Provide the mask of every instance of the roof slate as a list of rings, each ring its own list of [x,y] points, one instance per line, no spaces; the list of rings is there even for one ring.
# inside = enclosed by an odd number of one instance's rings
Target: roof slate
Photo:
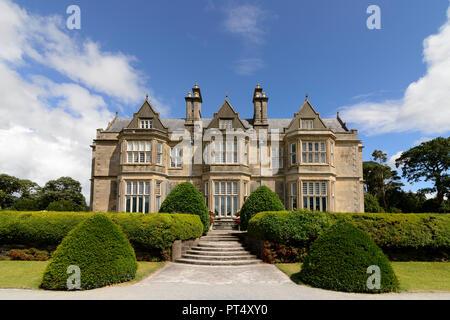
[[[169,132],[172,132],[178,130],[183,130],[184,126],[185,118],[160,118],[163,125],[168,128]],[[107,132],[119,132],[129,124],[132,119],[130,118],[117,118],[112,122],[110,127],[105,130]],[[292,119],[273,119],[268,118],[268,130],[275,129],[279,129],[281,133],[281,131],[289,125]],[[322,118],[322,120],[326,126],[334,132],[348,132],[342,126],[336,118]],[[251,128],[253,123],[253,119],[241,119],[245,126]],[[211,118],[202,118],[203,126],[205,129],[212,120]]]

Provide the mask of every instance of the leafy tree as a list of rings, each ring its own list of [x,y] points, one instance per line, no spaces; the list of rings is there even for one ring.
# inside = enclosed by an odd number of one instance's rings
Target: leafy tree
[[[444,196],[449,194],[450,190],[450,179],[448,173],[450,162],[450,137],[447,138],[439,137],[430,141],[425,142],[402,153],[402,154],[396,161],[396,167],[402,167],[402,176],[408,180],[408,182],[417,182],[423,179],[426,181],[431,181],[434,183],[434,187],[421,189],[422,192],[437,192],[437,199],[440,204],[443,204]]]
[[[41,190],[39,197],[39,207],[42,209],[46,209],[51,203],[56,201],[67,200],[73,202],[73,211],[86,211],[87,209],[85,198],[81,192],[82,190],[81,184],[77,181],[69,177],[62,177],[56,180],[51,180],[47,182]]]
[[[364,196],[364,204],[365,212],[369,212],[376,213],[384,212],[383,208],[380,205],[376,197],[369,193],[365,193]]]
[[[8,208],[13,207],[18,198],[29,198],[37,194],[39,190],[39,185],[36,183],[29,180],[22,180],[16,177],[5,174],[0,174],[0,207],[4,208]]]
[[[366,192],[376,197],[377,199],[383,206],[387,212],[392,205],[387,200],[387,194],[397,191],[400,191],[400,187],[404,185],[399,181],[400,179],[396,170],[392,170],[386,163],[387,158],[386,154],[379,150],[375,150],[372,155],[372,156],[375,161],[368,161],[363,163],[363,173]]]

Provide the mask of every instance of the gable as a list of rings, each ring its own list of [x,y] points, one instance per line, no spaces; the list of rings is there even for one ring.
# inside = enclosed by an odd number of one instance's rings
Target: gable
[[[301,129],[301,120],[313,120],[313,130],[319,129],[318,130],[327,128],[326,126],[320,117],[319,113],[316,112],[313,107],[310,103],[308,99],[307,99],[300,108],[298,112],[294,114],[294,117],[286,130],[287,131],[293,131]]]
[[[126,128],[129,129],[140,129],[140,120],[146,120],[151,119],[152,121],[152,129],[158,129],[163,131],[167,131],[167,129],[163,124],[160,119],[159,113],[156,112],[148,100],[147,99],[137,112],[133,114],[133,117],[129,124]]]
[[[235,111],[230,102],[226,99],[225,101],[219,109],[218,112],[214,113],[214,116],[210,123],[209,122],[208,128],[219,128],[219,120],[221,119],[232,120],[232,127],[235,129],[239,128],[243,129],[247,129],[248,128],[240,118],[238,113]]]

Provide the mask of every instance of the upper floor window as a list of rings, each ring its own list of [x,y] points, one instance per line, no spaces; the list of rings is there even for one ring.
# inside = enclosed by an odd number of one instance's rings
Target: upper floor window
[[[159,210],[161,205],[161,181],[156,181],[155,188],[155,204],[156,210],[160,211]]]
[[[305,163],[326,163],[326,143],[324,142],[302,142],[302,162]]]
[[[140,128],[143,129],[151,129],[152,127],[153,122],[152,119],[148,119],[144,120],[140,120]]]
[[[291,165],[295,165],[297,163],[296,156],[296,143],[292,143],[290,146],[290,153]]]
[[[234,163],[238,163],[238,146],[236,138],[234,141],[228,141],[224,142],[220,141],[216,141],[214,144],[214,154],[215,152],[214,159],[216,164],[223,164],[227,163],[231,164]]]
[[[183,152],[182,148],[176,147],[172,147],[171,149],[171,153],[170,158],[171,156],[170,167],[173,168],[181,168],[182,166],[182,160]]]
[[[157,143],[157,163],[158,165],[162,165],[163,152],[163,148],[162,143]]]
[[[219,119],[219,128],[222,129],[232,129],[232,119]]]
[[[149,141],[127,141],[127,163],[150,163],[151,161],[151,142]]]
[[[301,122],[301,128],[304,129],[313,129],[313,120],[311,119],[302,119]]]
[[[283,149],[281,148],[272,148],[272,168],[276,169],[280,168],[283,168]]]

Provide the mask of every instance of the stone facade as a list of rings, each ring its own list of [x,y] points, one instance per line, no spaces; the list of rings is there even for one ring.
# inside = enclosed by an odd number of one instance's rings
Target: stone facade
[[[356,130],[349,130],[340,118],[324,119],[314,109],[307,97],[297,113],[290,119],[267,119],[268,98],[259,85],[253,91],[254,119],[241,119],[227,98],[212,118],[202,118],[201,113],[202,98],[200,88],[196,85],[186,98],[186,118],[162,119],[147,99],[132,119],[114,117],[105,130],[98,129],[92,147],[91,207],[92,211],[135,212],[157,212],[161,203],[176,184],[187,181],[191,182],[201,191],[210,210],[221,216],[234,216],[240,209],[247,196],[260,185],[265,185],[277,193],[287,209],[304,208],[343,212],[364,212],[362,169],[362,145]]]

